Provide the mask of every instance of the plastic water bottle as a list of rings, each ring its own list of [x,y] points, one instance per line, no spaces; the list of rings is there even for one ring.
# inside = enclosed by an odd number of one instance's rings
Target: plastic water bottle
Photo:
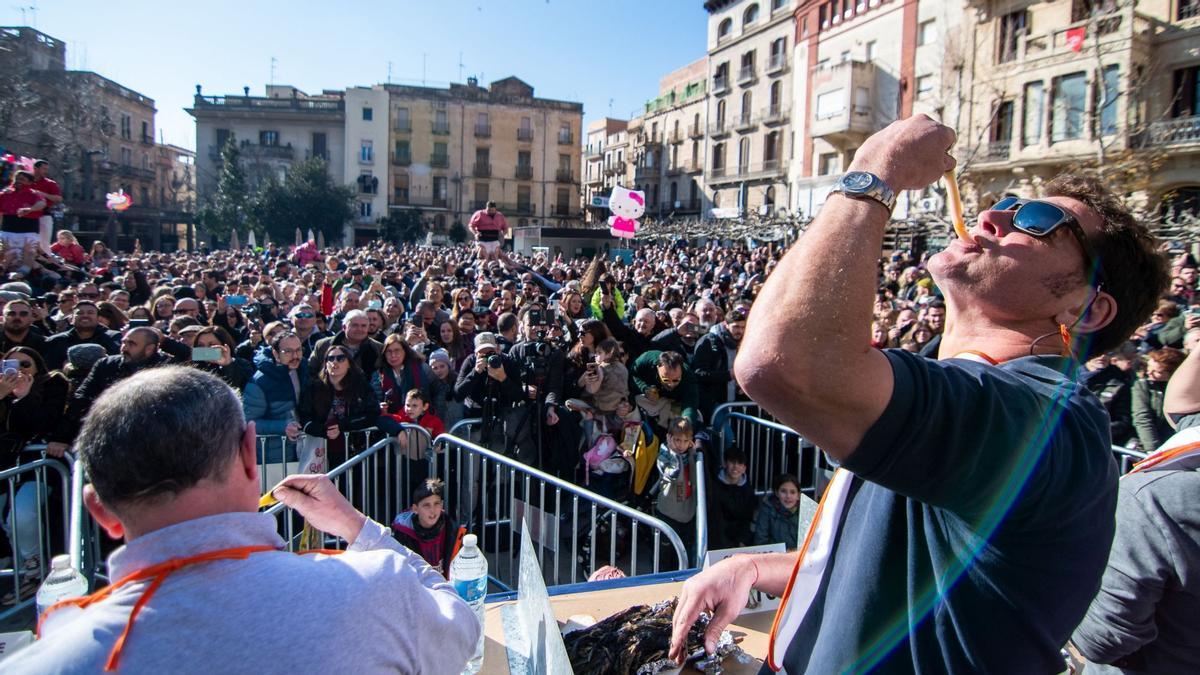
[[[71,566],[70,555],[56,555],[52,560],[51,570],[39,588],[36,595],[36,603],[37,613],[39,617],[50,607],[59,601],[86,596],[88,589],[88,583],[86,578],[77,570]]]
[[[473,657],[468,661],[464,670],[464,675],[478,673],[482,667],[485,638],[483,634],[484,620],[484,604],[488,580],[488,562],[478,546],[477,535],[468,534],[463,537],[463,546],[450,565],[449,579],[455,590],[466,603],[474,610],[480,624],[480,634]]]

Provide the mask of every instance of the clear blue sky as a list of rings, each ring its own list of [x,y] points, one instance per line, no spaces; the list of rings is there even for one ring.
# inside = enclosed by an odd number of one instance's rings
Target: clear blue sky
[[[476,74],[484,84],[513,74],[533,85],[537,96],[583,102],[585,121],[611,114],[623,118],[656,95],[659,77],[704,55],[707,15],[700,0],[471,0],[369,0],[354,2],[219,0],[192,2],[134,0],[108,3],[79,0],[11,0],[0,7],[0,25],[21,25],[19,6],[37,5],[36,28],[67,43],[68,67],[95,71],[156,100],[157,124],[166,142],[194,148],[194,124],[183,108],[190,105],[196,83],[208,94],[240,93],[244,85],[260,96],[271,77],[271,56],[277,58],[274,81],[310,92],[386,82],[390,60],[393,83],[421,83],[423,54],[427,83],[441,86]],[[26,11],[27,24],[33,25],[34,13]]]

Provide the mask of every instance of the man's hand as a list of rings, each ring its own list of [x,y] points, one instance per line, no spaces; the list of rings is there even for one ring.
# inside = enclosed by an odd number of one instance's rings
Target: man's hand
[[[507,375],[503,367],[495,368],[487,367],[487,375],[498,382],[503,382],[507,380]]]
[[[547,425],[552,426],[558,424],[559,418],[554,408],[548,408],[546,415],[546,421]]]
[[[721,632],[735,619],[746,604],[757,575],[748,556],[736,556],[721,561],[704,571],[688,579],[683,585],[674,615],[669,657],[680,665],[686,657],[686,636],[701,612],[712,611],[712,618],[704,634],[705,652],[712,655]]]
[[[878,176],[894,191],[923,189],[940,179],[944,173],[953,169],[957,163],[949,153],[956,140],[956,133],[948,127],[940,124],[922,113],[893,123],[883,130],[869,137],[856,152],[848,170],[870,172]]]
[[[68,444],[57,442],[51,442],[47,444],[46,450],[46,454],[52,457],[59,458],[63,457],[65,453],[69,448]]]
[[[660,397],[659,390],[655,387],[651,387],[646,390],[645,394],[648,399],[652,402],[657,402]]]
[[[298,422],[292,421],[285,426],[285,434],[289,441],[296,441],[300,435],[301,427]]]
[[[274,497],[296,511],[314,527],[321,531],[341,538],[349,543],[353,543],[366,521],[366,517],[352,506],[327,477],[317,474],[296,474],[287,477],[271,490]]]

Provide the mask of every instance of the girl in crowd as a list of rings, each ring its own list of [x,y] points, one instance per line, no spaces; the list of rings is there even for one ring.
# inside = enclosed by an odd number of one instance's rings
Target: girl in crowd
[[[782,474],[773,481],[773,492],[765,497],[760,505],[754,521],[754,545],[783,542],[788,550],[795,550],[798,546],[799,506],[801,493],[798,478],[789,474]]]

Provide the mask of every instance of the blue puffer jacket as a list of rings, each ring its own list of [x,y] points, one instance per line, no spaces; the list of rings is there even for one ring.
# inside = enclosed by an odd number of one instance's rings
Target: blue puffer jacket
[[[243,395],[243,408],[247,422],[252,421],[256,423],[256,432],[260,435],[283,435],[288,423],[296,419],[294,413],[298,400],[286,367],[277,363],[269,356],[260,352],[255,358],[256,372],[247,385]],[[297,374],[302,387],[307,385],[307,362],[301,361]]]

